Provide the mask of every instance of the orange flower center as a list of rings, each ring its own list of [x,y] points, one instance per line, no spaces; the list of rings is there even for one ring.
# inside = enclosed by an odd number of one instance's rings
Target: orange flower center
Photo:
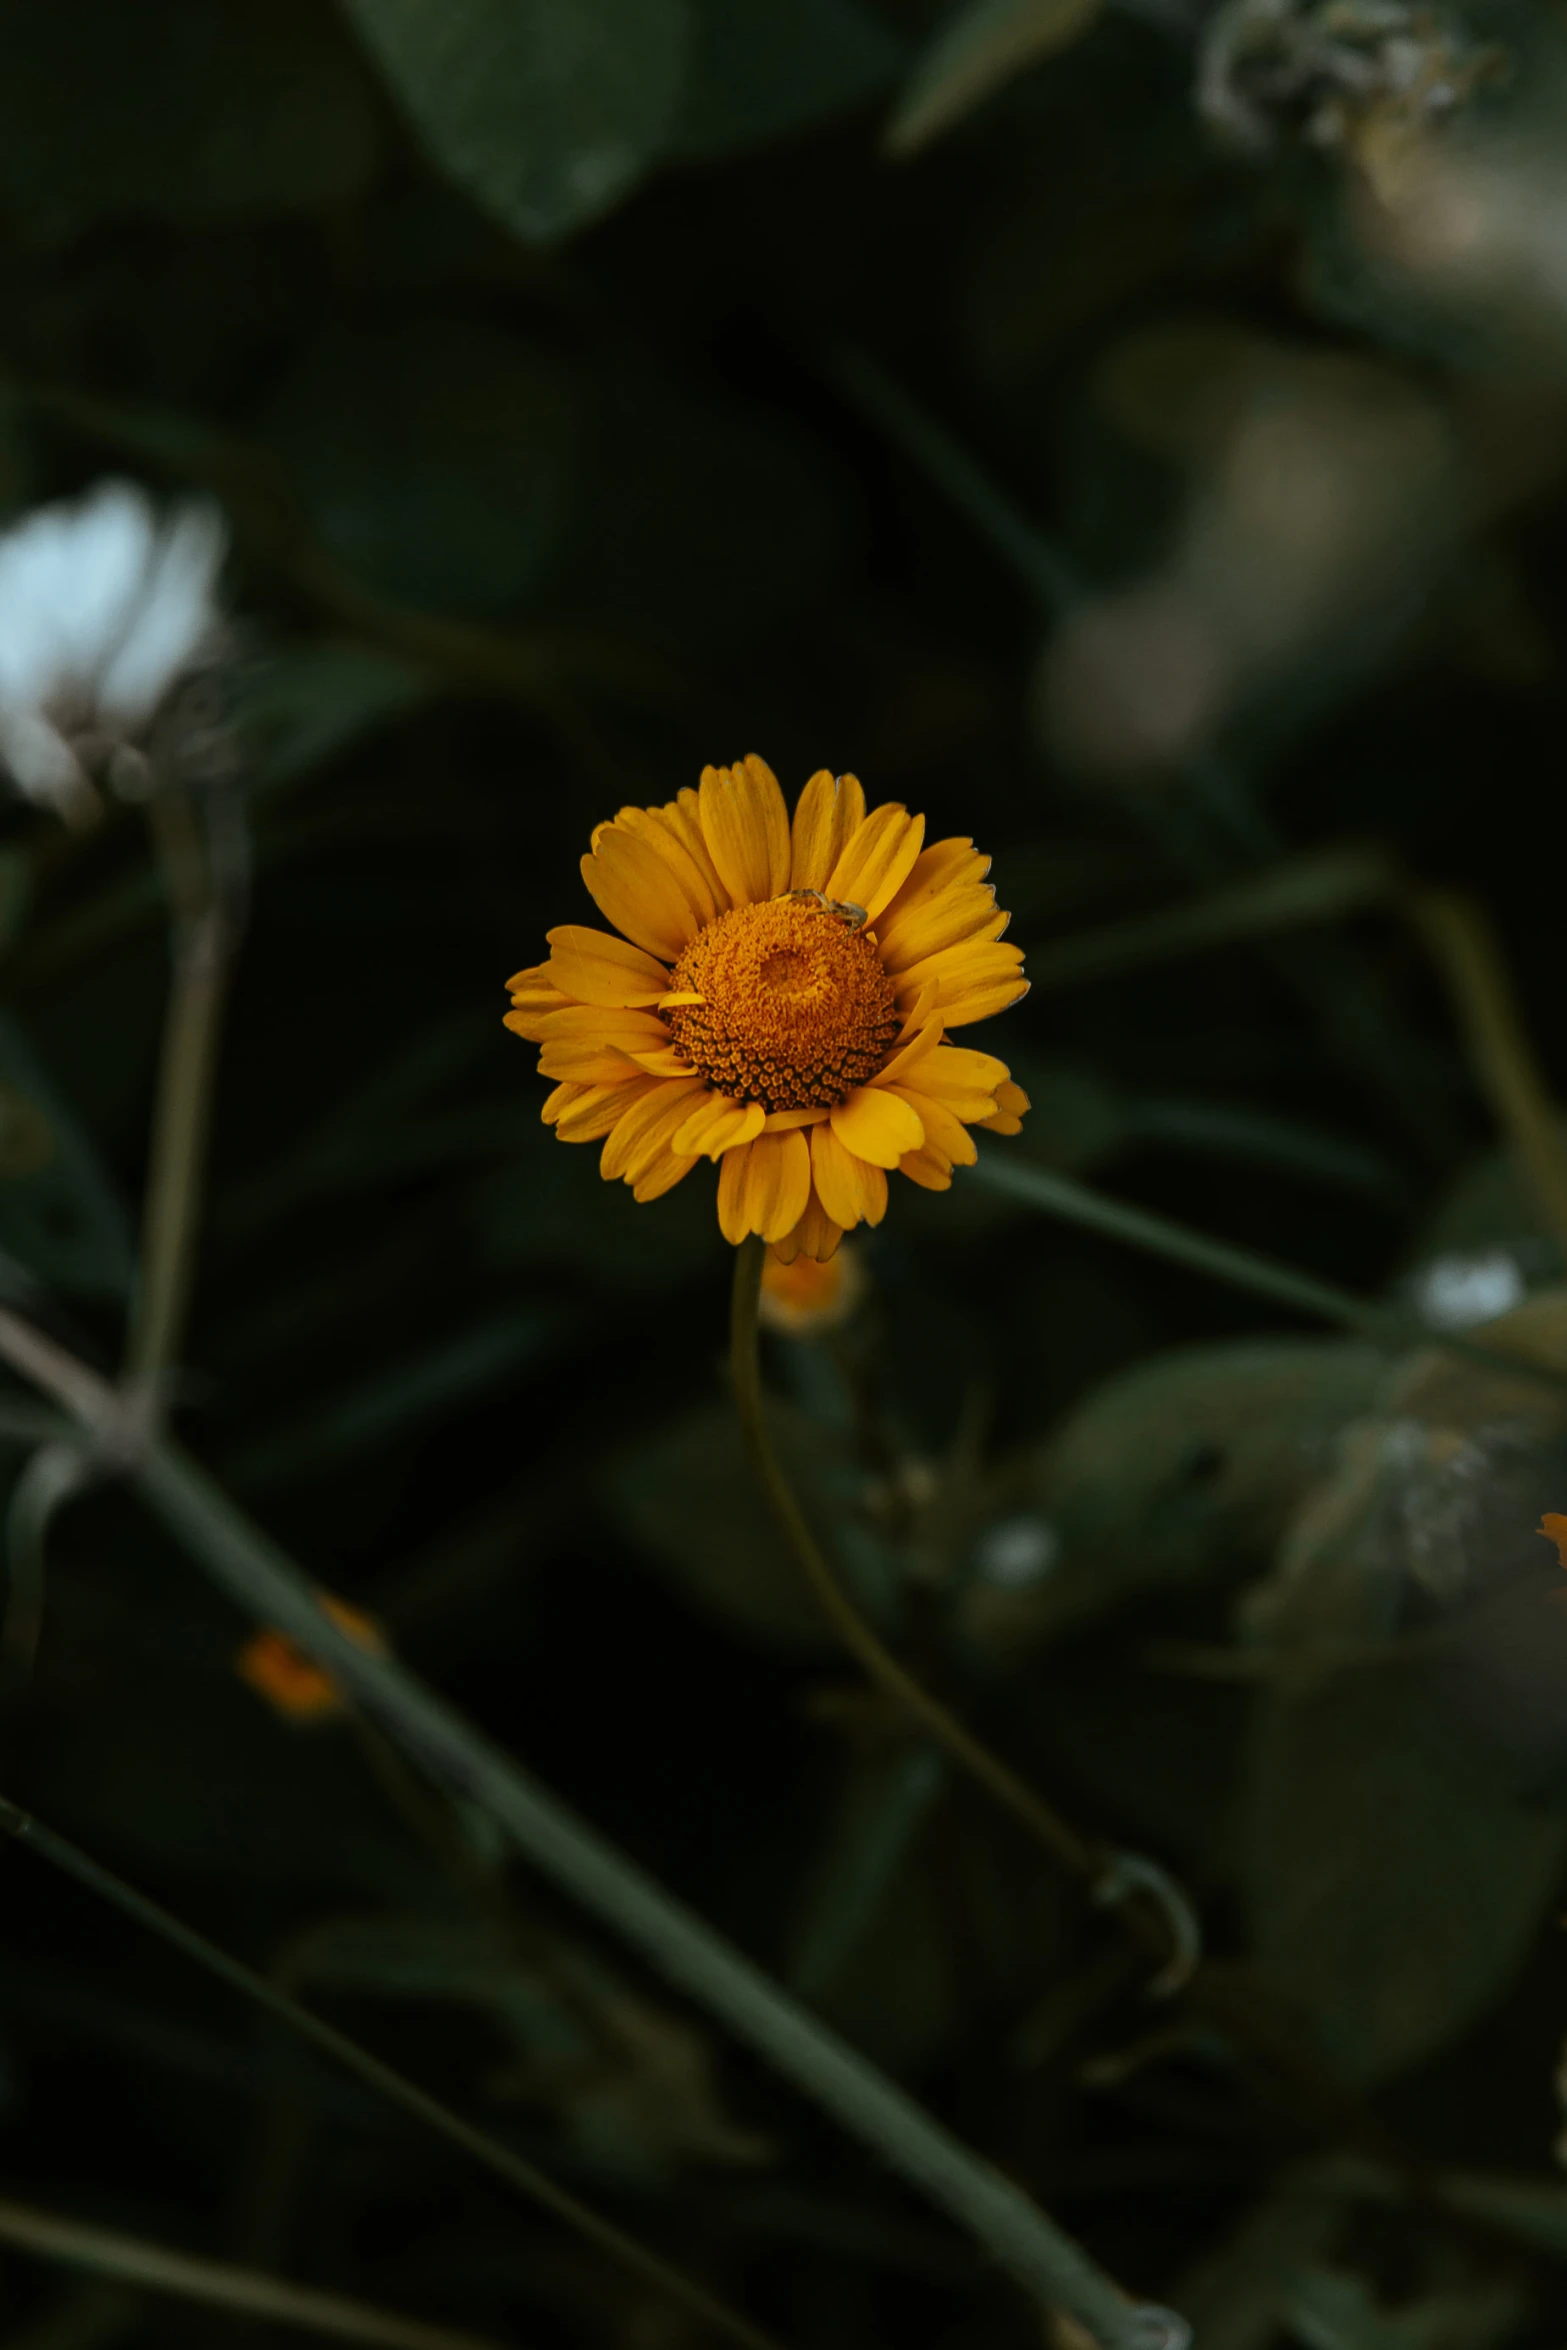
[[[884,1067],[900,1028],[892,986],[874,942],[813,893],[797,893],[723,913],[689,943],[674,970],[672,991],[699,993],[701,1003],[670,1008],[664,1013],[677,1053],[723,1095],[773,1111],[834,1107]]]

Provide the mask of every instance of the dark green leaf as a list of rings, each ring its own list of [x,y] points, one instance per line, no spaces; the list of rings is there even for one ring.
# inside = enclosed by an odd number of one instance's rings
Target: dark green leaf
[[[685,0],[346,0],[351,14],[426,145],[440,166],[505,225],[532,240],[552,240],[598,216],[627,191],[665,140],[680,94],[689,28]]]
[[[1504,1990],[1545,1913],[1560,1876],[1567,1820],[1560,1808],[1526,1798],[1516,1767],[1446,1702],[1417,1664],[1397,1659],[1286,1683],[1262,1702],[1245,1845],[1246,1899],[1256,1953],[1272,1984],[1310,2017],[1324,2051],[1345,2079],[1371,2082],[1403,2070],[1470,2023]]]

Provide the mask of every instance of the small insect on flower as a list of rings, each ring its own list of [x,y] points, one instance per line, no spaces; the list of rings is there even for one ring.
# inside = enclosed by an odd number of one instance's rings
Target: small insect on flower
[[[1002,1060],[946,1041],[949,1032],[1002,1011],[1026,993],[1021,950],[1002,942],[1009,916],[996,910],[988,860],[964,837],[924,846],[924,819],[891,802],[867,812],[859,780],[820,771],[806,784],[791,818],[773,772],[754,754],[657,808],[626,808],[596,829],[581,868],[589,892],[616,933],[569,925],[549,931],[550,959],[513,976],[507,1026],[541,1047],[539,1073],[555,1082],[541,1114],[565,1142],[602,1141],[601,1172],[650,1202],[682,1180],[703,1157],[717,1162],[719,1228],[734,1246],[758,1233],[780,1262],[831,1259],[845,1229],[883,1219],[893,1169],[929,1190],[947,1190],[955,1167],[975,1162],[974,1125],[1015,1135],[1029,1103]]]
[[[867,910],[851,903],[837,901],[827,897],[820,890],[804,889],[789,892],[790,899],[813,902],[823,910],[843,922],[848,929],[856,931],[864,927],[868,919]]]
[[[313,1726],[342,1713],[344,1701],[338,1684],[297,1643],[276,1629],[262,1629],[249,1640],[235,1658],[235,1671],[283,1717],[299,1726]],[[327,1590],[317,1589],[316,1597],[322,1610],[344,1634],[371,1655],[387,1655],[387,1642],[374,1620]]]
[[[0,767],[21,795],[79,825],[98,810],[95,775],[123,784],[145,773],[144,750],[151,730],[184,681],[211,662],[224,636],[215,588],[227,541],[218,510],[208,502],[188,503],[162,518],[144,492],[125,482],[108,481],[74,502],[40,508],[0,536]]]

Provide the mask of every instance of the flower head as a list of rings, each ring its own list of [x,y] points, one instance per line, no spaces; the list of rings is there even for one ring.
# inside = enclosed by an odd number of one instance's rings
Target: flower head
[[[277,1629],[264,1628],[252,1636],[235,1658],[235,1671],[285,1719],[307,1727],[333,1718],[344,1710],[339,1684],[294,1641]],[[375,1621],[329,1591],[318,1589],[315,1595],[323,1613],[354,1642],[370,1654],[387,1655],[387,1643]]]
[[[759,1312],[762,1325],[783,1335],[803,1339],[818,1339],[843,1326],[852,1316],[866,1290],[866,1275],[852,1242],[822,1263],[802,1253],[786,1264],[771,1254],[764,1265],[759,1299]]]
[[[161,519],[146,493],[125,482],[104,482],[77,501],[39,509],[0,537],[0,765],[23,795],[77,822],[92,814],[95,804],[89,775],[136,748],[180,681],[211,658],[221,632],[215,585],[226,545],[222,522],[214,506],[192,502]]]
[[[604,1141],[600,1170],[648,1202],[674,1187],[705,1157],[719,1163],[719,1226],[733,1245],[757,1232],[781,1262],[830,1259],[845,1228],[883,1218],[890,1170],[937,1191],[976,1156],[970,1125],[1016,1134],[1028,1100],[998,1058],[946,1042],[947,1032],[1000,1011],[1026,993],[1021,950],[1005,944],[985,859],[966,838],[923,846],[924,820],[889,802],[867,813],[859,780],[820,772],[807,783],[791,819],[774,774],[754,755],[730,769],[704,769],[699,787],[656,809],[627,808],[595,830],[581,869],[590,894],[619,935],[570,925],[549,932],[550,960],[514,975],[508,1026],[542,1047],[539,1070],[556,1084],[541,1113],[563,1141]]]

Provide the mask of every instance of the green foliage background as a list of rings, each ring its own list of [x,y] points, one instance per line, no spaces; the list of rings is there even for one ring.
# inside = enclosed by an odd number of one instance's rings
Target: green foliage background
[[[1553,2167],[1567,1797],[1567,1633],[1538,1516],[1567,1504],[1567,1425],[1547,1394],[1367,1345],[985,1188],[897,1195],[864,1252],[870,1300],[836,1349],[772,1342],[788,1459],[861,1602],[929,1681],[1092,1836],[1150,1857],[1185,1887],[1239,2024],[1149,1997],[1117,1924],[868,1698],[817,1622],[748,1482],[719,1367],[728,1270],[705,1171],[647,1210],[541,1128],[531,1060],[500,1028],[501,980],[587,908],[576,865],[593,822],[755,748],[793,791],[823,763],[981,843],[1037,977],[1031,999],[984,1034],[1035,1096],[1018,1154],[1373,1299],[1418,1304],[1421,1268],[1477,1252],[1543,1357],[1567,1367],[1559,1240],[1505,1153],[1452,1008],[1386,876],[1460,886],[1491,911],[1547,1078],[1567,1082],[1559,971],[1567,338],[1539,274],[1436,283],[1367,232],[1361,150],[1313,145],[1287,109],[1261,157],[1227,151],[1193,104],[1202,9],[913,0],[0,0],[0,500],[12,515],[114,471],[225,503],[255,889],[220,1075],[196,1310],[177,1402],[187,1442],[313,1573],[382,1620],[400,1653],[1043,2201],[1129,2289],[1181,2307],[1214,2350],[1473,2350],[1560,2337],[1567,2203]],[[823,2122],[465,1824],[460,1866],[421,1842],[347,1727],[292,1731],[234,1676],[243,1625],[108,1480],[53,1528],[42,1651],[0,1718],[5,1789],[336,2017],[803,2347],[1037,2342],[1039,2315]],[[86,1900],[0,1855],[0,2179],[16,2198],[527,2344],[674,2345],[682,2322]],[[168,943],[156,868],[129,808],[79,835],[8,802],[0,858],[0,1269],[9,1299],[107,1369],[130,1297]],[[255,2324],[66,2280],[0,2245],[0,2346],[235,2341]],[[1091,636],[1149,581],[1204,586],[1224,572],[1235,683],[1181,739],[1159,670]],[[1508,62],[1436,137],[1563,127],[1560,10],[1473,9]],[[1232,526],[1243,432],[1279,416],[1304,435],[1259,460],[1293,521]]]

